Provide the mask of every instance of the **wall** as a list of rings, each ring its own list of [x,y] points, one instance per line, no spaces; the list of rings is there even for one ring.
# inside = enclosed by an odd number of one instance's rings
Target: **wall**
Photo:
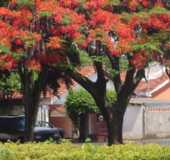
[[[170,137],[170,103],[165,103],[164,101],[160,102],[156,101],[148,102],[150,101],[146,102],[142,100],[142,102],[138,103],[131,103],[128,107],[125,114],[123,126],[123,135],[124,139],[128,139],[133,140],[138,139],[159,138],[163,138]],[[101,140],[99,141],[106,141],[107,137],[107,131],[105,126],[104,128],[103,122],[99,122],[94,119],[94,115],[90,123],[94,123],[91,125],[91,131],[98,136],[100,136],[100,138],[96,138]]]
[[[147,138],[163,138],[170,137],[170,106],[166,105],[168,106],[163,106],[147,107],[145,110],[145,124],[144,137]]]
[[[64,137],[67,138],[71,138],[73,134],[73,130],[74,128],[71,120],[66,113],[66,112],[63,105],[50,105],[49,108],[50,109],[49,112],[49,119],[50,123],[54,125],[56,127],[63,128],[64,130]]]
[[[143,138],[146,139],[161,138],[165,138],[170,137],[170,102],[160,101],[144,101],[143,103],[135,104],[132,106],[130,105],[127,110],[125,115],[123,129],[123,135],[125,139],[139,139]]]
[[[170,137],[170,102],[165,103],[165,101],[160,102],[154,101],[153,100],[150,102],[146,100],[142,100],[142,101],[136,103],[131,103],[128,107],[125,114],[123,128],[123,135],[124,139],[131,139],[129,140],[152,138],[163,138]],[[71,121],[66,113],[63,105],[59,105],[55,107],[49,107],[51,108],[50,113],[50,122],[51,122],[57,127],[59,127],[64,128],[65,132],[65,137],[67,137],[71,138],[73,134],[74,127]],[[98,115],[94,114],[96,113],[90,113],[88,122],[89,130],[88,128],[89,135],[95,136],[98,141],[106,141],[107,139],[107,129],[105,124],[104,121],[102,121],[98,120]]]
[[[129,105],[126,111],[124,119],[123,128],[123,137],[126,139],[142,139],[143,137],[143,121],[144,111],[143,109],[144,107],[140,105],[142,104],[137,104],[133,105]],[[99,120],[98,115],[97,115],[93,113],[89,114],[89,134],[91,135],[95,135],[97,140],[98,141],[102,142],[107,140],[107,130],[105,122],[103,120]]]
[[[141,139],[143,136],[143,113],[144,115],[143,110],[143,106],[139,105],[129,105],[127,109],[125,114],[123,126],[123,137],[126,139]]]

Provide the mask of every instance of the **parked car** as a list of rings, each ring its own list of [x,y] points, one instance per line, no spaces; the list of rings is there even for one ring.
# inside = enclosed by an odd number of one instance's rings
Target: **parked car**
[[[64,138],[64,129],[62,128],[58,128],[54,127],[51,123],[44,121],[39,121],[36,123],[36,127],[33,129],[35,129],[34,132],[40,134],[40,131],[44,132],[45,131],[49,131],[47,132],[51,131],[56,132],[58,133],[60,138]]]
[[[25,116],[21,115],[22,116],[0,116],[0,139],[1,141],[12,140],[12,141],[19,140],[24,140],[25,134]],[[61,128],[57,128],[50,124],[50,123],[42,121],[38,121],[40,122],[37,122],[34,128],[34,140],[37,141],[44,141],[50,139],[57,141],[64,136],[64,130]]]
[[[34,129],[34,140],[37,141],[43,141],[48,139],[51,138],[54,140],[58,141],[59,139],[64,137],[64,130],[61,128],[57,128],[50,124],[49,122],[40,121],[38,122],[37,123]]]

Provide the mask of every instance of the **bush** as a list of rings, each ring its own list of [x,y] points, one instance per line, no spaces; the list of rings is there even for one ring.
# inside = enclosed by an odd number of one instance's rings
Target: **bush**
[[[85,89],[81,88],[77,90],[69,90],[68,97],[67,95],[66,103],[65,103],[68,114],[75,124],[76,126],[77,120],[80,114],[84,113],[88,113],[93,112],[99,113],[99,110],[93,98]],[[108,106],[110,106],[112,102],[116,100],[116,93],[112,90],[108,90],[107,93],[106,102]]]
[[[81,88],[82,89],[76,90],[70,90],[65,104],[66,104],[66,109],[69,116],[71,118],[74,125],[77,130],[78,128],[79,136],[79,141],[83,143],[88,136],[87,127],[88,117],[88,113],[93,112],[98,112],[98,109],[93,98],[92,97],[87,91]]]
[[[98,108],[93,98],[85,89],[81,88],[80,88],[76,90],[69,90],[65,105],[66,107],[67,112],[73,123],[76,129],[77,128],[79,132],[79,140],[80,142],[84,142],[87,137],[89,136],[88,133],[87,122],[88,124],[88,113],[100,113]],[[111,104],[115,99],[116,101],[116,95],[114,91],[112,90],[108,90],[106,96],[106,103],[108,107],[112,105]]]
[[[160,147],[162,146],[152,144],[148,145],[126,144],[128,145],[117,145],[109,147],[104,145],[101,146],[97,145],[88,144],[80,145],[74,145],[69,143],[61,144],[44,143],[40,143],[34,144],[36,143],[20,144],[7,143],[5,144],[0,144],[0,160],[170,160],[170,147]]]

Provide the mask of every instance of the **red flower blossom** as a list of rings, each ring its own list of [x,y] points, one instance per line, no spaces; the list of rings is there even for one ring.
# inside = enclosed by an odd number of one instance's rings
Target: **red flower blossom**
[[[103,7],[108,4],[106,3],[109,1],[105,0],[94,0],[96,1],[92,0],[90,0],[85,3],[85,8],[91,10],[98,9]]]
[[[40,60],[38,60],[34,58],[27,60],[26,63],[25,63],[29,70],[40,71],[41,69],[41,65],[39,61]]]
[[[15,68],[17,63],[15,59],[13,58],[11,54],[2,54],[4,55],[0,55],[0,69],[3,70],[10,70]]]
[[[110,12],[99,9],[100,10],[95,11],[92,15],[91,17],[90,24],[93,26],[91,27],[102,26],[107,30],[110,30],[116,22],[117,24],[119,20],[119,16],[115,14],[113,14]]]
[[[144,52],[146,51],[140,51],[136,53],[135,53],[132,58],[130,62],[132,66],[133,66],[137,69],[139,70],[140,69],[144,68],[145,64],[146,65],[148,58],[146,53]]]

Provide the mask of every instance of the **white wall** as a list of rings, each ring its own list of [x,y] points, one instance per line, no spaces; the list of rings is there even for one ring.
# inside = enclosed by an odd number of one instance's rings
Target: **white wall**
[[[170,137],[170,103],[167,103],[167,104],[163,102],[164,103],[155,103],[135,104],[133,107],[132,105],[128,106],[127,110],[125,114],[123,128],[123,137],[126,139],[139,139],[146,138],[144,139],[152,138],[150,139],[157,138],[165,138]]]
[[[170,107],[166,106],[163,106],[159,107],[147,107],[145,111],[145,138],[157,138],[155,137],[163,138],[170,137]]]
[[[123,126],[123,137],[126,139],[141,139],[143,136],[143,107],[138,105],[134,106],[130,105],[131,106],[128,106],[125,114]]]

